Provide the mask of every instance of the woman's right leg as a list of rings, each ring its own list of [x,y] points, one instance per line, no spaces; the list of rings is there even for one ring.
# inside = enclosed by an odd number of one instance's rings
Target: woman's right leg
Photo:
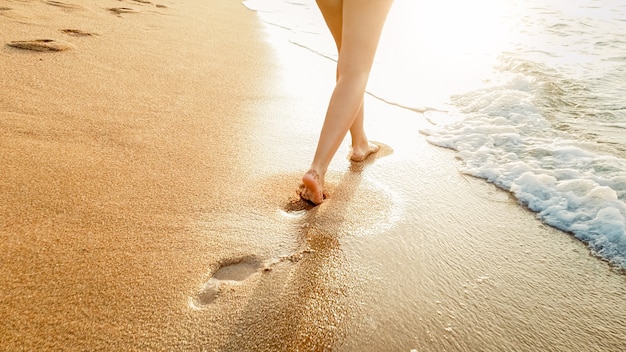
[[[378,150],[378,146],[369,143],[364,128],[364,106],[361,102],[361,106],[353,123],[350,129],[352,149],[350,159],[354,161],[362,161],[370,154]],[[335,41],[338,53],[341,53],[341,47],[343,20],[343,0],[317,0],[316,2]],[[337,73],[337,80],[340,74]]]
[[[339,55],[337,73],[337,83],[332,95],[320,136],[314,159],[309,170],[303,177],[303,181],[309,193],[304,197],[316,204],[323,202],[322,190],[325,174],[329,164],[346,134],[354,124],[358,116],[360,126],[356,126],[362,131],[362,116],[363,98],[369,74],[385,19],[393,0],[318,0],[318,4],[331,31],[335,28],[334,36],[339,48]],[[339,27],[342,35],[338,35],[337,28]],[[355,134],[360,132],[355,129]]]

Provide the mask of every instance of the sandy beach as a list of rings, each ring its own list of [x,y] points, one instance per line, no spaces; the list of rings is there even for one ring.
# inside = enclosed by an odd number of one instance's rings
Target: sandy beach
[[[591,254],[585,245],[570,235],[544,225],[506,193],[481,180],[461,174],[453,152],[430,145],[418,131],[427,124],[422,115],[366,97],[367,135],[384,146],[375,158],[357,165],[347,161],[348,143],[341,147],[328,174],[329,199],[316,208],[301,201],[295,191],[310,162],[333,84],[334,63],[287,42],[280,32],[265,25],[237,0],[164,0],[38,1],[0,0],[0,266],[0,351],[622,351],[626,343],[626,276]]]

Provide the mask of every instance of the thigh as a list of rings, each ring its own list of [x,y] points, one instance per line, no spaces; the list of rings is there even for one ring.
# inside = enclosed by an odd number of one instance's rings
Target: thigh
[[[343,0],[315,0],[335,41],[338,51],[339,51],[341,47],[342,29],[342,20]]]
[[[342,33],[341,50],[339,56],[338,68],[340,72],[356,70],[360,73],[368,73],[372,66],[378,43],[387,15],[394,0],[343,0]]]

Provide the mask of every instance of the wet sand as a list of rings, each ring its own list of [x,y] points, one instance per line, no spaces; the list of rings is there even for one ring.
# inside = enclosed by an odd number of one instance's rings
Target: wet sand
[[[264,26],[238,1],[0,1],[0,86],[0,278],[0,350],[216,351],[621,351],[626,341],[626,277],[590,254],[584,245],[569,235],[545,226],[502,191],[459,173],[453,152],[429,145],[417,131],[427,123],[422,115],[366,98],[368,137],[385,144],[376,159],[353,165],[347,160],[348,144],[342,146],[328,174],[329,199],[314,209],[297,198],[296,189],[313,153],[335,73],[333,63],[287,43],[280,32]]]

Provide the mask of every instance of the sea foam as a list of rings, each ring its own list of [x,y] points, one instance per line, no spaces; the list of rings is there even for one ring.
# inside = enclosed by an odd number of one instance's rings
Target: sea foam
[[[626,160],[601,152],[594,143],[574,139],[565,132],[554,128],[535,103],[540,92],[539,83],[532,78],[522,74],[508,74],[492,86],[454,97],[455,104],[461,108],[458,112],[461,117],[453,123],[436,125],[432,128],[421,131],[432,144],[456,150],[464,164],[462,172],[485,179],[510,192],[523,204],[537,213],[539,218],[548,224],[573,234],[588,245],[595,254],[626,269]]]

